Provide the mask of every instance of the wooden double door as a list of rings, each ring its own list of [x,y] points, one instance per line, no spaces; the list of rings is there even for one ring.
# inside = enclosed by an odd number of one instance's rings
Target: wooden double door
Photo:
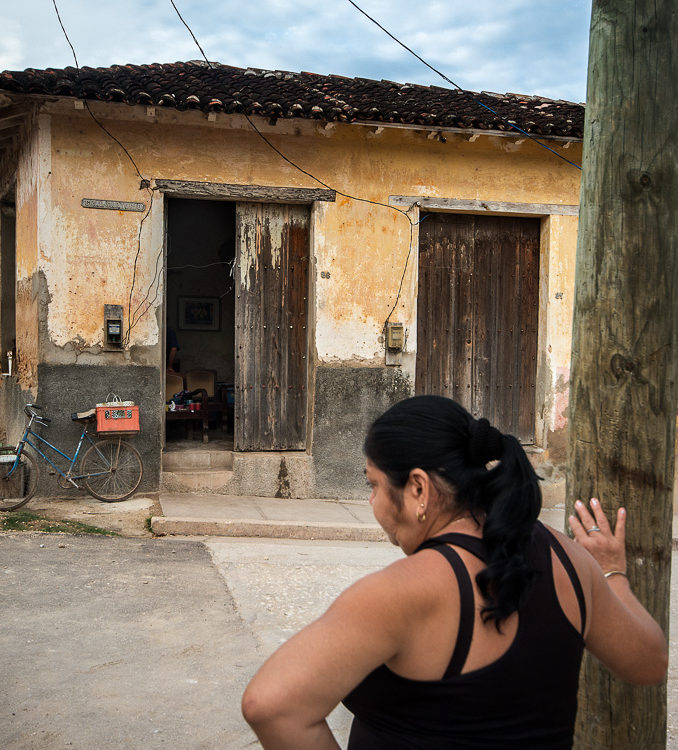
[[[534,443],[539,275],[540,219],[431,213],[423,215],[419,230],[419,261],[416,392],[448,396],[456,400],[477,417],[485,417],[502,431],[513,434],[524,443]]]
[[[238,203],[236,207],[235,322],[235,393],[234,446],[236,450],[302,450],[306,448],[307,376],[307,356],[308,278],[310,210],[308,205],[269,203]]]

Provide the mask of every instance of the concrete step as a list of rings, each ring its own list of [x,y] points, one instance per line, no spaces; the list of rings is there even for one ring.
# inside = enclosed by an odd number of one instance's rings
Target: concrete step
[[[379,526],[368,527],[364,525],[347,523],[342,525],[319,522],[310,523],[287,521],[274,521],[259,519],[201,519],[182,517],[152,517],[151,526],[153,533],[159,536],[171,535],[192,536],[212,536],[258,538],[309,540],[378,542],[387,542],[387,537]]]
[[[151,527],[157,535],[183,535],[278,538],[312,540],[386,541],[386,535],[373,518],[371,507],[366,502],[313,499],[306,500],[248,496],[211,494],[204,495],[163,491],[160,495],[160,504],[164,515],[151,518]]]
[[[203,494],[222,494],[227,493],[233,480],[233,471],[219,468],[199,468],[190,470],[162,471],[161,489],[165,492],[191,492]]]
[[[306,540],[387,541],[386,535],[374,519],[370,505],[364,501],[309,499],[305,500],[247,496],[169,492],[162,492],[159,499],[163,515],[151,518],[151,528],[157,535],[183,535],[280,538]],[[542,521],[558,529],[563,529],[564,513],[562,509],[544,509],[540,517]]]
[[[233,452],[228,450],[218,450],[190,449],[189,450],[171,451],[164,451],[162,458],[162,463],[163,471],[189,471],[195,469],[223,469],[232,470],[233,466]]]

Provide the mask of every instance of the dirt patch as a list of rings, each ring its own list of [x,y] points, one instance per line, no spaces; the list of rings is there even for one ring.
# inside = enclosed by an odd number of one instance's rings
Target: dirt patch
[[[117,532],[107,530],[75,520],[53,520],[25,510],[21,509],[13,512],[3,514],[0,518],[0,531],[19,531],[73,534],[79,535],[88,534],[111,536],[117,535]]]
[[[34,527],[30,529],[30,523],[43,524],[62,522],[66,524],[79,524],[99,529],[99,532],[77,531],[75,526],[69,533],[96,533],[109,532],[128,537],[153,537],[148,520],[152,515],[162,515],[159,502],[149,497],[139,496],[117,503],[104,503],[88,496],[80,497],[46,497],[34,498],[25,506],[17,511],[0,515],[0,521],[24,512],[34,515],[42,520],[31,522],[26,518],[28,526],[25,530],[39,531],[44,529]]]

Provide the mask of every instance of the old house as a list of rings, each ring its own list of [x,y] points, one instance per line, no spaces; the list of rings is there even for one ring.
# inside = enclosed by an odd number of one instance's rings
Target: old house
[[[537,461],[559,463],[564,457],[574,267],[580,171],[568,162],[581,163],[583,106],[540,98],[468,92],[398,83],[190,62],[158,65],[0,73],[0,352],[14,352],[14,373],[0,382],[0,438],[14,440],[23,423],[22,404],[36,400],[54,420],[50,434],[67,439],[74,433],[67,415],[116,393],[140,403],[146,491],[161,487],[163,450],[174,426],[166,423],[166,330],[176,331],[178,370],[212,370],[215,388],[233,395],[233,414],[228,414],[226,440],[215,440],[216,419],[209,440],[230,458],[218,489],[233,494],[311,497],[364,497],[360,444],[367,423],[391,403],[416,392],[447,394],[521,438]],[[550,152],[510,126],[511,121],[550,147]]]

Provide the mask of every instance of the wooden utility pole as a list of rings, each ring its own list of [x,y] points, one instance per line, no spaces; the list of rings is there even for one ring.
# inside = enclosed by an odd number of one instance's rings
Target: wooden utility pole
[[[611,520],[620,504],[628,509],[627,541],[628,569],[632,589],[668,634],[669,614],[672,504],[676,409],[678,397],[678,8],[677,0],[593,0],[579,233],[578,238],[570,400],[570,432],[567,507],[569,516],[576,498],[599,497]],[[634,688],[613,678],[595,659],[586,655],[581,678],[575,744],[577,750],[664,750],[666,746],[666,686]]]

